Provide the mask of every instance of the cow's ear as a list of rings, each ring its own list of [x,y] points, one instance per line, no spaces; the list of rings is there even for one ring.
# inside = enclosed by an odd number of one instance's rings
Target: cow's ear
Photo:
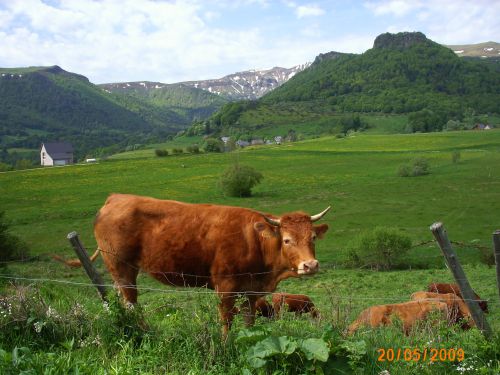
[[[322,238],[329,228],[328,224],[322,224],[320,225],[314,226],[314,229],[316,233],[317,237],[321,239]]]
[[[254,229],[262,235],[262,237],[267,238],[275,237],[276,235],[273,229],[267,224],[263,222],[256,222],[254,225]]]

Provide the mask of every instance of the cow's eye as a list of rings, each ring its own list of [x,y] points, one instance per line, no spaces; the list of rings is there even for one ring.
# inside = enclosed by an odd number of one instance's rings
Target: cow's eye
[[[287,238],[283,240],[284,244],[288,245],[289,244],[291,243],[291,240]]]

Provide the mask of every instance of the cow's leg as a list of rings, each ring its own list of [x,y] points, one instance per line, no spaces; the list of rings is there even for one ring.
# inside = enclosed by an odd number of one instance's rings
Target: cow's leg
[[[219,305],[219,312],[221,320],[223,325],[222,328],[222,334],[223,340],[226,340],[229,331],[231,327],[234,316],[237,312],[237,310],[235,307],[236,296],[229,294],[225,295],[221,295],[221,301]]]
[[[244,321],[246,326],[251,326],[253,325],[255,321],[256,305],[257,300],[263,296],[252,295],[248,295],[242,305],[242,313]]]
[[[106,241],[103,240],[98,242],[101,252],[102,258],[114,282],[115,287],[119,292],[127,304],[132,305],[137,303],[137,296],[136,281],[139,270],[139,267],[132,261],[128,261],[118,255],[127,253],[124,248],[119,247],[117,251]]]
[[[131,265],[120,263],[113,265],[112,269],[108,267],[115,284],[118,289],[120,294],[128,305],[133,305],[137,303],[137,294],[136,281],[139,270]]]

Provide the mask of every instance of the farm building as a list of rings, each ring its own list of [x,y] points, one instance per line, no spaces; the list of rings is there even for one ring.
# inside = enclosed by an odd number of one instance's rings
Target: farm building
[[[40,152],[41,164],[43,166],[59,166],[64,165],[73,164],[74,160],[73,153],[73,148],[70,143],[62,142],[56,142],[54,143],[42,143]]]

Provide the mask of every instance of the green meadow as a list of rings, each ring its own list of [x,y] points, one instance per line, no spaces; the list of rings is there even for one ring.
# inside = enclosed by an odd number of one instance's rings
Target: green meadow
[[[374,304],[406,301],[414,291],[423,290],[430,281],[451,282],[452,278],[428,228],[434,222],[442,220],[452,241],[459,242],[455,248],[474,289],[490,303],[489,321],[497,335],[495,341],[485,342],[474,329],[468,332],[442,331],[407,337],[393,329],[360,332],[349,343],[364,341],[367,352],[345,367],[347,372],[376,373],[386,369],[392,373],[451,373],[457,370],[458,363],[382,363],[377,361],[377,347],[386,346],[414,347],[432,341],[447,348],[462,346],[471,365],[495,372],[500,368],[498,353],[493,354],[500,329],[500,306],[495,280],[495,269],[482,263],[481,248],[491,248],[491,234],[500,225],[500,131],[405,134],[356,133],[346,138],[327,137],[279,145],[255,147],[224,154],[172,155],[160,158],[154,156],[152,149],[122,154],[101,163],[0,173],[0,206],[11,225],[11,232],[27,242],[35,259],[28,262],[13,262],[0,269],[0,295],[8,295],[21,285],[31,285],[45,301],[59,311],[69,311],[76,302],[82,304],[90,316],[103,316],[102,308],[94,290],[81,269],[69,269],[49,258],[52,253],[68,258],[75,257],[65,236],[75,229],[90,252],[96,245],[92,232],[93,218],[110,193],[119,192],[192,202],[242,206],[276,214],[299,210],[314,214],[331,205],[333,209],[323,219],[331,228],[317,246],[316,252],[322,268],[319,274],[309,278],[286,280],[278,286],[281,291],[309,294],[324,316],[318,324],[307,317],[286,316],[283,320],[271,322],[259,317],[256,327],[268,327],[273,334],[305,338],[320,337],[329,324],[341,332],[363,309]],[[8,365],[13,347],[27,347],[26,361],[34,368],[43,361],[66,373],[138,373],[242,373],[243,368],[256,373],[305,373],[288,368],[286,362],[277,361],[266,370],[254,370],[246,363],[242,348],[233,340],[244,325],[238,318],[228,343],[221,344],[215,297],[202,289],[170,289],[141,274],[138,284],[142,289],[139,298],[149,330],[140,344],[104,338],[112,325],[89,319],[88,337],[98,336],[106,342],[87,346],[55,343],[37,346],[37,333],[19,334],[14,341],[4,341],[7,334],[0,336],[0,369],[7,373],[19,373],[23,366]],[[358,235],[379,226],[397,228],[412,239],[415,246],[410,250],[407,268],[395,271],[379,272],[345,267],[350,243]],[[250,198],[225,198],[218,186],[219,176],[226,167],[236,162],[254,167],[265,176]],[[431,174],[417,177],[398,177],[398,167],[416,157],[428,158]],[[95,266],[111,282],[99,259]],[[460,151],[460,161],[452,162],[453,151]],[[186,138],[186,145],[199,141]]]

